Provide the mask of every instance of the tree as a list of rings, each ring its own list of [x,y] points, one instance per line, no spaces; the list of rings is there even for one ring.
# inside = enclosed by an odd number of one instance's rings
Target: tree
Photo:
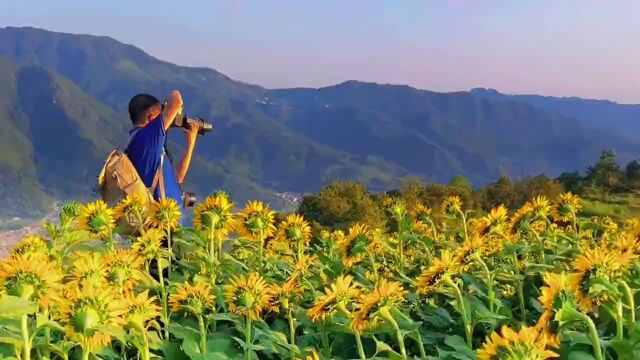
[[[298,210],[305,218],[322,226],[332,229],[339,229],[346,230],[355,223],[362,223],[375,228],[384,228],[386,225],[386,217],[383,210],[379,208],[373,197],[362,183],[351,181],[335,181],[320,191],[318,195],[307,196],[303,200]]]
[[[625,179],[628,187],[635,189],[640,188],[640,160],[633,160],[626,165],[625,172]]]
[[[575,194],[581,194],[583,189],[582,189],[584,185],[585,179],[577,172],[562,173],[556,180],[563,185],[566,190],[571,192]]]
[[[587,174],[586,179],[590,186],[594,187],[596,190],[600,190],[606,193],[611,193],[611,192],[619,182],[621,177],[621,173],[618,164],[616,163],[615,154],[612,150],[604,150],[602,153],[597,163],[587,169]]]

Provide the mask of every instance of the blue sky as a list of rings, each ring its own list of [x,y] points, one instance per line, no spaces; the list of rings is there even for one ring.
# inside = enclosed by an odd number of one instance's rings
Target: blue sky
[[[183,0],[179,1],[117,0],[0,0],[0,25],[29,25],[57,31],[106,35],[137,46],[159,58],[181,64],[212,67],[236,79],[269,87],[324,86],[351,79],[389,83],[399,83],[439,91],[466,90],[473,87],[491,87],[507,93],[535,93],[547,95],[604,98],[629,103],[640,103],[640,0],[257,0]]]

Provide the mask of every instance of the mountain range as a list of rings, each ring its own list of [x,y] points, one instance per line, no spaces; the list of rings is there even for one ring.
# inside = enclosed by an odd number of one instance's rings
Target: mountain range
[[[313,192],[334,179],[355,179],[367,183],[374,191],[395,188],[408,175],[429,181],[445,182],[455,175],[464,174],[476,185],[487,183],[504,174],[518,177],[543,173],[551,175],[583,168],[594,160],[602,149],[614,149],[623,161],[634,159],[640,151],[639,107],[592,100],[504,95],[492,90],[476,89],[469,92],[439,93],[398,85],[386,85],[354,81],[322,88],[268,89],[236,81],[212,69],[180,66],[154,58],[142,50],[107,37],[56,33],[36,28],[0,28],[0,199],[4,204],[0,216],[32,216],[47,210],[52,199],[91,198],[101,163],[111,149],[126,144],[130,127],[125,105],[135,93],[146,92],[162,97],[174,88],[182,91],[186,112],[212,120],[215,132],[199,138],[186,187],[202,196],[216,189],[226,189],[238,203],[254,198],[276,202],[275,192]],[[179,130],[171,130],[169,148],[178,156],[183,143]]]

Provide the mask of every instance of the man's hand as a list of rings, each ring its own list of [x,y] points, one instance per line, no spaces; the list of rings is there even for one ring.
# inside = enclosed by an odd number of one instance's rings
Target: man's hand
[[[189,129],[183,129],[186,133],[187,141],[188,145],[190,145],[195,144],[199,131],[201,127],[200,123],[195,123],[190,125]]]
[[[182,112],[183,105],[183,101],[180,92],[177,90],[173,90],[167,98],[162,115],[163,115],[164,128],[166,132],[170,128],[174,121],[177,114]]]

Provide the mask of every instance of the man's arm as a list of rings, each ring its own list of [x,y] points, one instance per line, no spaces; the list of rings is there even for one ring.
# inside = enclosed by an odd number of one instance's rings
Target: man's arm
[[[193,124],[190,129],[186,130],[187,138],[187,148],[183,157],[178,165],[176,169],[176,176],[180,184],[182,184],[186,176],[190,163],[193,153],[195,146],[196,138],[197,138],[200,127],[199,125]]]
[[[164,109],[162,113],[163,124],[165,132],[170,128],[174,121],[177,114],[182,111],[183,103],[180,92],[175,90],[170,93],[165,103]]]

